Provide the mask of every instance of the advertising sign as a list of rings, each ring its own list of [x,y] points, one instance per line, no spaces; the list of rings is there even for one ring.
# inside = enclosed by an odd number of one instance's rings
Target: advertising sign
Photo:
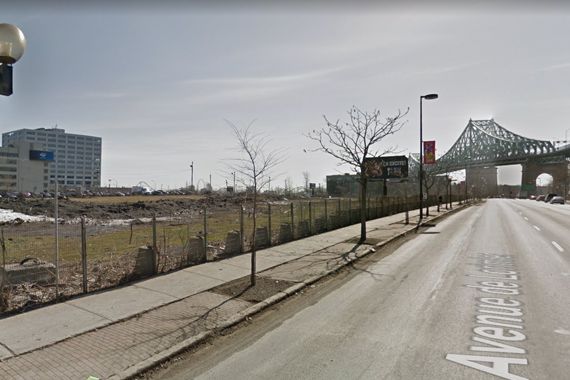
[[[424,164],[435,164],[436,160],[435,155],[435,141],[424,141],[423,144],[423,154]]]
[[[408,177],[408,158],[405,156],[386,156],[382,157],[367,158],[364,162],[365,167],[365,171],[369,179],[400,179]]]
[[[29,160],[50,161],[54,161],[54,153],[55,152],[47,151],[30,150]]]

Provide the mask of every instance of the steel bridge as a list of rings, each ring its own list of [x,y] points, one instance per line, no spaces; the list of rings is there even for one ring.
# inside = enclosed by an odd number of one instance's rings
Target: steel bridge
[[[507,130],[492,119],[489,120],[469,120],[468,124],[452,147],[432,165],[427,165],[426,170],[441,174],[466,169],[466,182],[473,184],[470,186],[481,185],[482,180],[492,188],[497,186],[497,170],[496,166],[521,164],[523,169],[521,188],[523,195],[536,194],[536,179],[540,174],[545,173],[552,175],[554,192],[568,194],[568,170],[570,154],[570,145],[557,149],[552,141],[531,139]],[[488,195],[493,195],[491,190],[487,189]],[[411,162],[415,161],[413,156]]]

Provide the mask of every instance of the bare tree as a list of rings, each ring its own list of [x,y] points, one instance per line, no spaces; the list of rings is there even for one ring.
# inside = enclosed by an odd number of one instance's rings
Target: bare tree
[[[395,116],[382,118],[379,109],[369,113],[361,110],[354,105],[348,112],[348,122],[332,122],[324,115],[326,126],[319,130],[313,130],[307,137],[318,143],[318,148],[314,149],[328,154],[337,159],[339,166],[346,164],[350,166],[359,177],[360,188],[361,224],[360,242],[364,242],[366,238],[366,196],[368,179],[365,166],[365,160],[370,157],[378,157],[393,152],[394,148],[390,147],[381,151],[375,149],[375,145],[380,142],[386,137],[397,132],[406,122],[402,120],[409,110],[403,112],[399,110]]]
[[[423,185],[424,187],[427,200],[425,203],[425,208],[426,206],[425,213],[426,217],[429,216],[429,197],[430,191],[435,184],[438,175],[431,166],[426,168],[424,164],[424,172],[422,177],[424,182]]]
[[[260,190],[269,183],[270,179],[271,170],[283,161],[283,156],[281,151],[268,149],[269,140],[262,133],[254,133],[251,128],[252,122],[245,128],[239,128],[230,122],[226,121],[232,129],[237,140],[237,148],[241,153],[242,157],[232,159],[230,164],[228,164],[231,170],[238,174],[241,182],[252,190],[253,194],[253,205],[252,209],[253,217],[253,229],[251,233],[252,248],[251,249],[251,286],[256,285],[256,238],[257,218],[257,197]]]

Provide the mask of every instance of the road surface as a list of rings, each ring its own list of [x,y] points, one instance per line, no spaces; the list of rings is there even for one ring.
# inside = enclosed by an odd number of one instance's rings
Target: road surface
[[[154,374],[156,379],[494,379],[570,379],[570,207],[527,200],[510,200],[496,199],[455,214],[402,245],[392,254],[341,283],[336,284],[335,288],[309,305],[286,306],[225,338],[223,342],[190,356],[166,371]]]

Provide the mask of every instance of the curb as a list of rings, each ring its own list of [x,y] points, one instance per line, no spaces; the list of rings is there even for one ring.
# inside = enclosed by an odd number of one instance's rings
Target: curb
[[[402,232],[384,241],[378,243],[366,250],[359,256],[348,257],[345,263],[336,268],[329,270],[322,274],[311,277],[279,292],[270,297],[247,308],[237,313],[210,330],[201,333],[176,344],[170,348],[159,353],[145,360],[130,367],[123,371],[108,378],[108,380],[124,380],[131,379],[143,372],[154,368],[161,363],[201,343],[215,334],[242,322],[272,305],[277,303],[287,298],[308,286],[332,274],[337,272],[349,264],[375,252],[377,248],[381,248],[392,242],[397,240],[416,230],[417,226],[413,226]],[[444,214],[437,215],[420,225],[451,215],[472,205],[472,203],[460,205]]]

